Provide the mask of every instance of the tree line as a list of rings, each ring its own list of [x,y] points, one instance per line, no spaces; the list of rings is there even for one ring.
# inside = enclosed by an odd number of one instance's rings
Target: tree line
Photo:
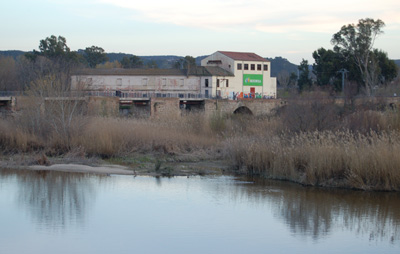
[[[0,91],[4,91],[15,90],[20,91],[28,89],[34,83],[47,77],[51,77],[55,79],[67,89],[71,72],[76,69],[89,68],[159,68],[155,60],[145,61],[140,57],[135,55],[129,56],[125,56],[119,61],[117,60],[110,62],[104,49],[98,46],[94,46],[87,47],[83,50],[71,51],[67,44],[66,37],[52,35],[39,41],[39,50],[33,50],[24,54],[16,59],[10,56],[0,57]],[[178,59],[171,64],[171,68],[186,69],[196,65],[195,59],[191,56],[187,56]]]
[[[292,81],[297,77],[293,72],[291,78],[291,83],[288,82],[287,74],[283,79],[283,84],[290,84],[301,92],[310,89],[315,86],[329,89],[336,92],[344,92],[356,94],[362,93],[368,96],[373,95],[374,90],[382,86],[386,86],[398,76],[398,68],[394,61],[389,59],[387,53],[379,49],[374,48],[374,42],[383,32],[384,22],[379,19],[375,20],[370,18],[360,19],[358,23],[345,25],[336,33],[332,37],[331,42],[333,49],[326,49],[322,47],[314,51],[312,55],[315,63],[312,66],[311,71],[308,61],[303,59],[298,68],[300,73],[297,78],[297,82]],[[346,86],[342,86],[345,78]]]

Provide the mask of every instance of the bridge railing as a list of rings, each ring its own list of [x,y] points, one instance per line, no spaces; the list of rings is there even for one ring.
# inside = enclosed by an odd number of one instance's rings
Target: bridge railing
[[[206,98],[204,94],[190,93],[181,93],[177,92],[175,93],[155,92],[121,92],[117,91],[115,95],[116,96],[123,98],[139,98],[143,99],[152,98],[171,98],[192,99],[202,99]]]
[[[181,92],[172,92],[174,93],[157,91],[147,92],[123,91],[103,90],[105,91],[66,91],[56,94],[43,94],[40,96],[47,97],[82,97],[86,96],[111,97],[116,97],[134,99],[166,98],[194,99],[223,99],[219,96],[217,97],[199,93]],[[23,91],[0,91],[0,97],[21,96],[28,95]],[[240,98],[235,96],[236,97],[230,98],[234,100]],[[239,99],[251,99],[253,98],[241,98]],[[270,97],[264,96],[261,98],[268,98]]]

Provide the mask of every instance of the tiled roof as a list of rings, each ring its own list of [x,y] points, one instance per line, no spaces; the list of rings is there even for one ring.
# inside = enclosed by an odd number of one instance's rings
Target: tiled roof
[[[156,75],[175,76],[186,75],[186,71],[185,70],[175,69],[128,69],[118,68],[115,68],[111,69],[84,69],[78,70],[73,73],[73,75],[119,75],[126,76],[124,75],[131,76],[147,76]]]
[[[189,74],[187,69],[124,69],[120,68],[108,69],[83,69],[75,71],[72,75],[109,75],[132,76],[188,76],[186,75],[193,76],[235,76],[230,72],[225,70],[220,67],[214,66],[210,67],[197,66],[189,69]]]
[[[234,74],[220,67],[216,66],[205,66],[207,67],[204,67],[211,75],[208,76],[234,76]]]
[[[269,61],[262,57],[254,53],[246,52],[238,52],[222,51],[218,51],[218,52],[223,54],[233,59],[233,60],[250,61],[256,61],[269,62]]]

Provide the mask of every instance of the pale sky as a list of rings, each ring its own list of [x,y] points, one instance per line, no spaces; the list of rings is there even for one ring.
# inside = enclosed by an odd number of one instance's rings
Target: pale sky
[[[367,18],[380,19],[385,22],[384,33],[376,40],[375,47],[387,52],[390,59],[400,59],[400,0],[383,0],[379,1],[359,0],[343,0],[329,1],[306,0],[302,1],[292,0],[269,1],[259,0],[203,0],[199,1],[179,0],[9,0],[0,0],[1,13],[0,18],[0,50],[38,50],[39,41],[52,35],[63,36],[67,39],[67,45],[73,50],[84,49],[93,45],[101,47],[107,52],[117,52],[129,53],[141,56],[158,55],[198,56],[211,54],[218,50],[225,51],[253,52],[263,57],[272,57],[281,56],[298,65],[303,58],[313,63],[312,52],[321,47],[332,49],[330,42],[333,34],[339,31],[342,26],[352,23],[358,23],[359,19]]]

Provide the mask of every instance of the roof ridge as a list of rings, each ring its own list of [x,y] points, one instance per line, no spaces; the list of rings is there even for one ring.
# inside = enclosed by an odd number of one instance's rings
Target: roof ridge
[[[267,60],[264,58],[252,52],[243,52],[225,51],[216,51],[234,60],[251,61],[256,61],[261,62],[259,61],[265,62],[269,62],[269,60]]]

